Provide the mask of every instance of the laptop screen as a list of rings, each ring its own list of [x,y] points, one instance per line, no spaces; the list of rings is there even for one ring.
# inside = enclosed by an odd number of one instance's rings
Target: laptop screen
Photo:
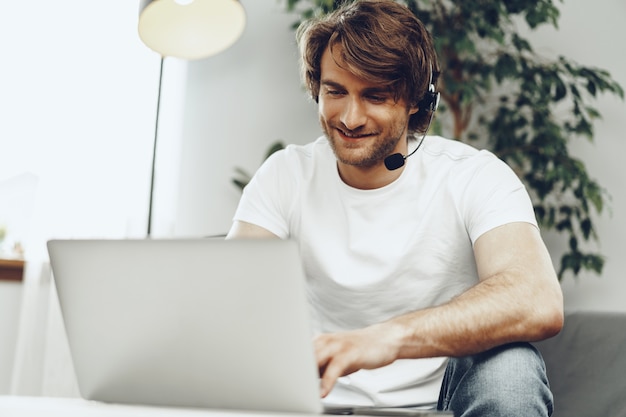
[[[48,245],[53,273],[81,395],[87,399],[116,403],[314,413],[321,412],[317,369],[314,357],[303,273],[296,243],[286,240],[147,239],[143,240],[51,240]]]

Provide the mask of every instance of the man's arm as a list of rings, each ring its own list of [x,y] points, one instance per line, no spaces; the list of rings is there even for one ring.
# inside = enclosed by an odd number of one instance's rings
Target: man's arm
[[[235,221],[232,226],[225,239],[240,238],[279,238],[277,236],[266,229],[256,225],[249,223],[241,221]]]
[[[562,293],[550,257],[537,228],[529,223],[510,223],[487,232],[475,242],[474,251],[480,280],[478,284],[443,305],[418,311],[397,317],[386,322],[355,331],[321,335],[316,338],[315,345],[318,365],[322,373],[322,396],[327,395],[339,376],[346,375],[360,369],[371,369],[386,365],[397,359],[443,356],[461,356],[481,352],[506,343],[517,341],[536,341],[550,337],[558,333],[563,325],[563,306]]]

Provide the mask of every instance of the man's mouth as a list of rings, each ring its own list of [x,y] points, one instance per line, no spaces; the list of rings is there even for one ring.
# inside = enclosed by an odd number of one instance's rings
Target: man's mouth
[[[371,136],[374,134],[370,133],[354,132],[348,131],[338,128],[335,129],[343,136],[350,139],[359,139]]]

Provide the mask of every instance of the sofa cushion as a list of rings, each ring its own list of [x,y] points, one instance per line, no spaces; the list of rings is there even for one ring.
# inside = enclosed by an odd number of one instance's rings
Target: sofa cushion
[[[555,409],[553,417],[626,417],[626,313],[604,312],[572,312],[566,314],[564,327],[560,334],[555,337],[535,344],[544,356],[551,387],[554,394]]]

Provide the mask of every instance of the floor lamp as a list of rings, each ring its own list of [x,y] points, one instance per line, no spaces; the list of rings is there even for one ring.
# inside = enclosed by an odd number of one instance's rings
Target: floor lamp
[[[138,29],[139,36],[143,43],[161,56],[160,65],[151,170],[147,228],[147,237],[151,237],[153,210],[156,160],[164,60],[166,56],[189,60],[202,59],[219,53],[231,46],[241,35],[245,27],[246,19],[245,12],[239,0],[140,0]]]

